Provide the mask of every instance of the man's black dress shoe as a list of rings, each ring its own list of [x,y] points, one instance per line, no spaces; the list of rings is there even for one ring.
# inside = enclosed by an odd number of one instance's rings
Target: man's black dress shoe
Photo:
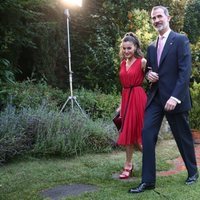
[[[155,188],[155,183],[141,183],[138,187],[134,188],[132,188],[127,192],[132,193],[140,193],[145,191],[146,190],[150,190]]]
[[[187,178],[185,182],[187,185],[190,185],[196,182],[199,177],[199,173],[197,172],[196,174],[192,176]]]

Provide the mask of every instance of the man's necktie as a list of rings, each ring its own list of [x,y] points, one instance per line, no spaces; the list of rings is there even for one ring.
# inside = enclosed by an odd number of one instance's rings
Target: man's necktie
[[[165,37],[159,37],[158,45],[157,50],[157,62],[159,67],[161,55],[163,50],[164,45],[164,41],[163,38]]]

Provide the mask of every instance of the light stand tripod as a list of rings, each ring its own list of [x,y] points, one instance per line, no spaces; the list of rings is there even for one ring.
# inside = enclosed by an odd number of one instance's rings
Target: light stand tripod
[[[68,52],[68,61],[69,73],[69,77],[70,91],[70,95],[62,107],[60,111],[61,112],[62,112],[69,101],[70,99],[71,103],[71,108],[73,112],[74,109],[74,101],[75,103],[78,107],[84,116],[87,117],[85,113],[79,104],[76,99],[76,96],[73,96],[72,78],[73,71],[71,69],[71,58],[70,43],[69,26],[69,20],[70,18],[69,9],[65,9],[64,14],[66,15],[67,27],[67,36]]]

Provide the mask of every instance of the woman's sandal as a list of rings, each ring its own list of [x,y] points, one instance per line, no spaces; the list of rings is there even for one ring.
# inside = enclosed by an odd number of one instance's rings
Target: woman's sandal
[[[124,168],[123,171],[119,176],[120,179],[127,179],[132,176],[133,167],[130,169]]]

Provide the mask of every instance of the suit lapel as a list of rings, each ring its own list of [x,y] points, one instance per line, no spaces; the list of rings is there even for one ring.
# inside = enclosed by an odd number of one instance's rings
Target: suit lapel
[[[168,37],[163,50],[160,61],[160,65],[161,65],[164,59],[169,51],[173,46],[175,35],[176,34],[172,31],[171,31]]]

